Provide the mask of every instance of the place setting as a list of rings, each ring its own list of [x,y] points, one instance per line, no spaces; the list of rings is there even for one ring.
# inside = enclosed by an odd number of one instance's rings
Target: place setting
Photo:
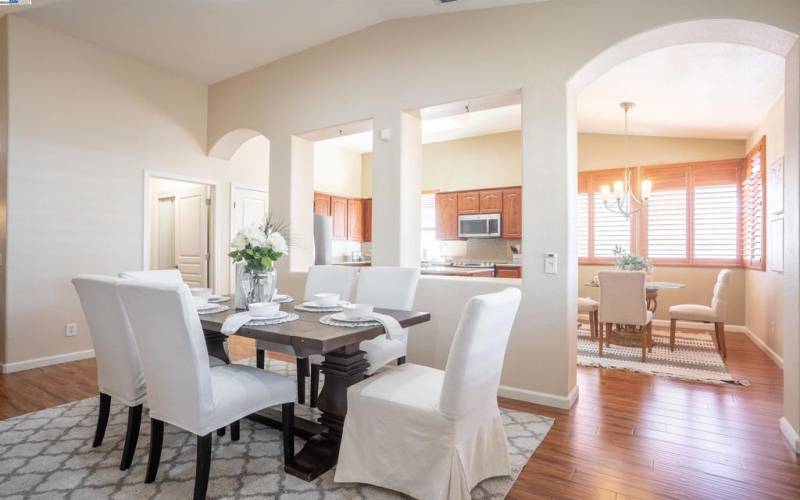
[[[223,303],[230,300],[230,298],[213,294],[213,290],[209,288],[191,288],[190,291],[192,295],[193,303],[199,314],[214,314],[227,311],[231,308]]]
[[[349,302],[341,299],[339,293],[317,293],[312,296],[312,300],[307,301],[301,304],[295,305],[294,309],[300,311],[318,313],[337,313],[343,311],[343,306],[351,304]]]

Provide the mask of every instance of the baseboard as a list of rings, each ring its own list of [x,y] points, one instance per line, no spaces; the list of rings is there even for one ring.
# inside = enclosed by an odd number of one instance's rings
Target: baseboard
[[[74,361],[91,358],[95,356],[94,349],[79,351],[51,356],[4,364],[0,368],[1,373],[11,373],[36,368],[64,363]]]
[[[788,421],[785,417],[782,417],[779,422],[780,428],[782,433],[791,446],[795,453],[800,454],[800,436],[798,433]]]
[[[553,394],[534,391],[501,385],[497,394],[501,397],[563,409],[568,409],[572,407],[577,399],[578,395],[578,385],[575,386],[566,397]]]
[[[783,370],[784,364],[783,358],[779,355],[760,338],[747,328],[746,327],[744,332],[753,343],[758,347],[779,367]]]

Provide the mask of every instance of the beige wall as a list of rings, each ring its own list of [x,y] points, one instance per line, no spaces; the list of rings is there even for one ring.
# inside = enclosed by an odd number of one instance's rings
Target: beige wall
[[[362,190],[362,155],[354,151],[317,142],[314,146],[314,191],[323,192],[348,197],[364,197]]]
[[[6,260],[7,250],[6,246],[7,236],[7,173],[8,147],[0,147],[0,318],[6,318]],[[8,144],[8,40],[8,17],[3,15],[0,19],[0,145]],[[6,322],[0,319],[0,364],[5,359],[6,347]]]
[[[228,218],[229,182],[234,179],[227,162],[206,156],[206,122],[207,88],[139,61],[57,33],[12,16],[8,20],[10,53],[9,58],[10,117],[8,175],[8,229],[10,237],[7,253],[7,298],[5,370],[37,358],[79,353],[93,346],[70,278],[79,273],[113,274],[143,267],[144,171],[204,178],[216,184],[219,201],[215,220],[221,224]],[[226,289],[227,258],[216,260],[217,289]],[[65,323],[78,322],[79,332],[76,337],[64,337]],[[224,253],[228,238],[220,235],[217,243]]]
[[[764,342],[779,356],[783,357],[783,274],[770,271],[770,262],[767,262],[767,271],[746,270],[746,324],[749,330]],[[748,152],[763,136],[766,136],[766,165],[771,165],[776,160],[784,156],[784,99],[782,96],[768,112],[746,143]],[[778,244],[767,230],[767,256],[772,245]],[[777,217],[768,214],[767,220],[771,221]]]
[[[432,190],[451,191],[522,185],[522,155],[521,132],[515,131],[503,133],[486,135],[422,145],[422,190]],[[363,192],[370,193],[372,181],[372,153],[363,154],[364,183]]]

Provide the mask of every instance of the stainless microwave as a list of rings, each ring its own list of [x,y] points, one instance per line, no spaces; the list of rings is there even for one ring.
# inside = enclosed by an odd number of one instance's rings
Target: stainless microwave
[[[458,218],[458,233],[459,238],[499,238],[501,235],[501,214],[476,214],[474,215],[460,215]]]

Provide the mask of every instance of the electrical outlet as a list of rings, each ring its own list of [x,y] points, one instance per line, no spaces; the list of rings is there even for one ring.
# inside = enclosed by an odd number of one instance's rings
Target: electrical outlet
[[[68,337],[76,336],[78,332],[77,324],[73,323],[70,323],[65,326],[65,336]]]

